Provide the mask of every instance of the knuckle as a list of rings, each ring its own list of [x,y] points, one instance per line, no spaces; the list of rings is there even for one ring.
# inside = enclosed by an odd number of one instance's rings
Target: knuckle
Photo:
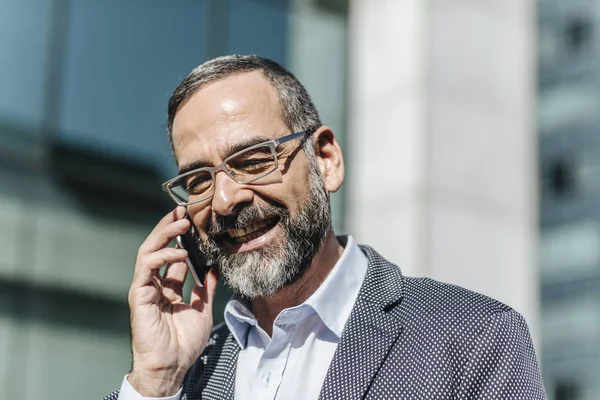
[[[151,254],[143,254],[145,255],[141,255],[138,259],[136,265],[139,268],[143,268],[147,266],[149,261],[149,259],[151,256]]]
[[[148,246],[147,242],[145,242],[139,247],[137,255],[138,257],[138,258],[148,253]]]

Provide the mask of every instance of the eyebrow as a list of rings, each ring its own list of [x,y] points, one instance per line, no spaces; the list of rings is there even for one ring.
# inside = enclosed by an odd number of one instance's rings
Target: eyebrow
[[[263,136],[256,136],[243,140],[233,145],[227,145],[226,152],[227,156],[225,158],[229,157],[229,156],[254,145],[270,141],[275,139],[269,137]],[[198,160],[184,165],[179,168],[179,175],[186,173],[195,169],[207,167],[213,167],[212,163],[202,160]]]

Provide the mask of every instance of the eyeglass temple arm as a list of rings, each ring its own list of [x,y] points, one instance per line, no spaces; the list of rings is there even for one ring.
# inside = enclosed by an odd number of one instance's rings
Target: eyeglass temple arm
[[[308,134],[310,132],[307,130],[299,132],[295,133],[294,133],[290,135],[277,139],[275,143],[278,145],[282,144],[297,138]]]

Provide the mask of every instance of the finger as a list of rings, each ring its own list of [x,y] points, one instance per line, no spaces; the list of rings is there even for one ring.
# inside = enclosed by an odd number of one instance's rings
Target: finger
[[[187,276],[187,264],[184,262],[179,262],[168,265],[163,275],[163,279],[168,280],[175,281],[179,282],[183,284]]]
[[[205,282],[205,287],[207,288],[208,296],[209,294],[209,299],[211,302],[215,295],[219,277],[217,269],[213,267],[209,271],[206,275]]]
[[[189,219],[185,218],[172,221],[166,224],[157,225],[142,244],[139,249],[138,256],[154,252],[167,246],[176,236],[184,234],[189,228],[190,224]]]
[[[161,219],[158,223],[154,228],[154,230],[159,227],[163,225],[166,225],[172,222],[174,222],[183,218],[185,214],[185,207],[181,206],[177,206],[163,217]]]
[[[192,291],[190,303],[191,306],[198,311],[202,312],[206,308],[212,311],[212,306],[214,298],[216,291],[218,280],[218,274],[215,268],[211,268],[206,275],[204,285],[204,287],[200,287],[195,284]]]
[[[179,263],[169,264],[166,268],[162,279],[163,295],[172,302],[183,302],[183,287],[187,273],[187,266],[185,262],[181,262]]]
[[[183,249],[171,248],[165,248],[146,255],[140,258],[136,264],[134,275],[132,282],[132,287],[140,287],[148,284],[158,274],[158,270],[166,264],[178,263],[184,261],[187,256],[187,251]]]
[[[159,229],[160,229],[160,227],[168,225],[168,224],[176,221],[182,219],[185,214],[185,207],[182,206],[178,206],[170,212],[165,215],[156,225],[151,233]]]
[[[157,237],[157,235],[160,236],[160,234],[164,228],[178,221],[182,220],[185,215],[186,211],[183,206],[178,206],[170,212],[165,215],[155,226],[146,239],[140,248],[141,252],[150,252],[156,250],[152,245],[152,239]]]
[[[171,303],[183,303],[183,283],[179,281],[166,278],[161,278],[162,293],[163,297],[167,299]]]

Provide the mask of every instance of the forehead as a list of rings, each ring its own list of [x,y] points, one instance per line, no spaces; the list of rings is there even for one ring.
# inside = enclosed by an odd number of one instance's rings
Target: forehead
[[[261,136],[276,137],[287,132],[287,128],[281,117],[279,97],[275,89],[259,70],[253,72],[235,75],[213,82],[203,87],[191,96],[180,108],[176,114],[173,123],[173,145],[178,163],[185,162],[183,160],[206,152],[212,154],[220,152],[223,148],[247,139],[251,136]]]

